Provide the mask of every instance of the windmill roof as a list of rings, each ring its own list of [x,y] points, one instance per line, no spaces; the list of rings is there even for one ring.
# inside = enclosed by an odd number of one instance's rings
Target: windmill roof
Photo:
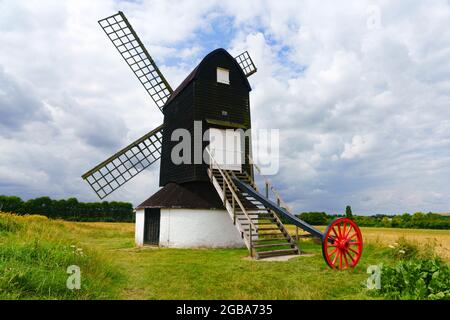
[[[181,83],[173,92],[166,102],[164,107],[168,105],[172,101],[176,98],[176,96],[184,90],[192,81],[196,79],[201,69],[201,66],[211,57],[216,54],[222,53],[230,57],[235,63],[238,69],[242,74],[245,79],[248,89],[251,90],[251,88],[247,78],[238,63],[224,48],[219,48],[214,50],[204,57],[202,60],[193,70]]]
[[[155,193],[136,208],[137,209],[150,208],[177,208],[200,209],[219,209],[223,210],[224,208],[223,204],[212,184],[207,181],[197,181],[193,182],[189,182],[181,184],[173,183],[169,183]]]
[[[188,209],[214,209],[223,210],[225,209],[222,201],[211,182],[207,181],[193,181],[180,184],[174,183],[172,182],[167,184],[138,206],[135,209],[156,208],[166,208],[177,209],[181,208]],[[247,208],[257,209],[256,205],[244,198],[239,199],[246,209]]]

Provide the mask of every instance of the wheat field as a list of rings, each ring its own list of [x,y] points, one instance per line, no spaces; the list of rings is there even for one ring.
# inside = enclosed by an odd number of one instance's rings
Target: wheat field
[[[365,244],[366,243],[380,244],[384,246],[395,245],[399,238],[404,238],[412,242],[414,242],[422,246],[434,246],[437,253],[444,259],[450,263],[450,230],[413,229],[396,228],[362,227],[361,230]],[[295,225],[288,225],[287,228],[292,235],[295,235]],[[323,226],[316,227],[322,231],[327,227]],[[304,234],[306,233],[300,232],[298,234]]]

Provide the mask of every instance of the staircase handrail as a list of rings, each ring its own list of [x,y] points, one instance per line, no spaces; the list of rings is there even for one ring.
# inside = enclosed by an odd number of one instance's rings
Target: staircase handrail
[[[214,163],[219,172],[222,176],[228,187],[235,201],[236,202],[247,219],[250,226],[250,231],[253,228],[257,229],[256,225],[253,223],[247,212],[245,208],[239,199],[233,188],[234,184],[232,186],[231,182],[231,178],[225,173],[223,171],[211,153],[208,147],[205,148],[210,157],[212,161],[210,164],[210,169],[212,172],[212,164]],[[225,190],[223,190],[224,194],[224,198],[226,199]]]

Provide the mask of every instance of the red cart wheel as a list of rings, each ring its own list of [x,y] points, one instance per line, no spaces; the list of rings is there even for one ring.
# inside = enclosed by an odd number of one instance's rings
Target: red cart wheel
[[[331,268],[338,269],[346,269],[350,267],[355,267],[359,260],[362,254],[363,242],[361,231],[355,222],[347,218],[338,218],[331,223],[327,228],[324,234],[322,246],[323,255],[327,263]]]

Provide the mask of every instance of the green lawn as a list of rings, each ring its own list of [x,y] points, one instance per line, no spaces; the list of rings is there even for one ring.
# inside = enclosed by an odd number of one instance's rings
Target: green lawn
[[[377,251],[369,247],[357,270],[346,272],[337,272],[328,268],[323,260],[320,246],[307,241],[301,244],[302,248],[308,256],[301,256],[285,262],[277,262],[255,261],[247,259],[248,254],[246,249],[180,249],[134,248],[132,229],[120,228],[120,233],[104,233],[99,237],[94,224],[88,225],[96,234],[95,245],[109,252],[121,269],[126,270],[128,277],[121,291],[120,298],[129,299],[336,299],[367,298],[363,284],[367,277],[366,265],[382,262],[381,255],[372,254]],[[93,244],[91,237],[87,235],[81,241],[85,247]],[[76,224],[81,228],[86,228],[84,224]]]
[[[365,282],[368,276],[366,270],[370,264],[390,264],[394,262],[388,253],[388,249],[378,244],[366,244],[361,261],[355,269],[341,272],[329,269],[322,258],[321,247],[309,240],[303,241],[299,244],[306,255],[297,257],[285,262],[252,261],[246,258],[247,249],[179,249],[135,248],[134,243],[134,233],[133,224],[119,223],[77,223],[40,219],[34,220],[21,217],[8,217],[0,214],[0,269],[19,274],[18,282],[0,274],[0,298],[19,299],[29,298],[68,299],[96,299],[100,298],[129,299],[374,299],[373,295],[368,294],[365,288]],[[82,275],[82,289],[75,293],[65,289],[66,269],[69,264],[80,264]],[[85,255],[81,258],[71,253],[70,244],[83,249]],[[12,226],[15,222],[19,227]]]

